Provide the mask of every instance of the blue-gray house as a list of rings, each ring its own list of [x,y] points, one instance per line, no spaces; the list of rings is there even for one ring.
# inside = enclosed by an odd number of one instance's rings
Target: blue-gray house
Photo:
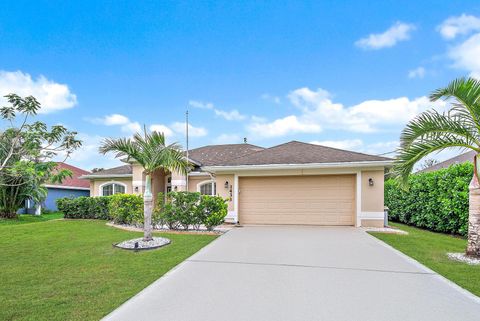
[[[53,211],[57,211],[56,202],[57,198],[70,197],[74,198],[82,196],[90,196],[90,181],[78,178],[81,176],[90,174],[90,172],[68,164],[61,162],[57,162],[57,169],[65,169],[69,170],[73,173],[72,177],[66,179],[60,184],[46,184],[45,186],[48,190],[48,194],[46,199],[41,208]],[[28,202],[27,200],[26,208],[20,212],[34,214],[35,212],[35,206],[33,202]]]

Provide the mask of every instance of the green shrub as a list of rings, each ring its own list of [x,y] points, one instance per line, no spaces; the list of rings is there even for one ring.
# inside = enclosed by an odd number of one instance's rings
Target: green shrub
[[[161,216],[161,220],[165,222],[171,229],[176,229],[181,226],[184,230],[188,230],[190,226],[200,227],[201,221],[199,217],[197,208],[200,202],[200,193],[194,192],[169,192],[167,195],[167,201],[163,209]]]
[[[56,200],[56,204],[59,211],[63,213],[65,218],[76,219],[102,219],[106,220],[109,219],[108,205],[111,197],[101,197],[89,197],[67,198],[61,198]]]
[[[143,224],[144,220],[144,216],[143,199],[140,195],[128,194],[116,194],[111,196],[110,197],[110,201],[108,206],[109,216],[115,223],[120,224],[126,224],[139,226]]]
[[[202,195],[196,192],[167,192],[166,202],[161,201],[160,197],[163,201],[163,195],[157,197],[157,203],[154,211],[159,213],[159,221],[163,224],[167,225],[170,229],[176,229],[180,228],[187,230],[191,227],[198,230],[202,224],[210,230],[223,223],[227,213],[227,205],[226,200],[218,196],[212,196]]]
[[[473,165],[470,163],[452,165],[448,168],[439,170],[434,172],[429,172],[409,175],[409,186],[407,190],[400,188],[396,180],[390,179],[385,182],[385,204],[389,209],[389,219],[438,232],[466,235],[468,230],[468,195],[469,193],[468,186],[473,174]]]
[[[209,230],[213,230],[217,226],[223,224],[226,216],[228,212],[228,205],[226,200],[218,196],[213,196],[203,195],[199,206],[200,212],[199,216],[205,226]]]

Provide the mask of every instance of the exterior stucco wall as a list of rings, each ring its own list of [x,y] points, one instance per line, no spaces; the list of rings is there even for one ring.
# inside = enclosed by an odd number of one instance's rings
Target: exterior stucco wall
[[[228,211],[232,211],[234,210],[233,195],[234,175],[229,174],[231,175],[226,174],[228,175],[218,175],[215,177],[216,181],[216,189],[217,195],[218,195],[225,199],[228,199]],[[225,188],[225,183],[228,182],[228,188]]]
[[[111,182],[115,182],[122,183],[127,186],[126,187],[126,194],[133,194],[132,178],[127,178],[124,177],[120,178],[98,179],[91,180],[90,183],[90,196],[101,196],[100,190],[100,186],[105,183]]]
[[[188,191],[191,192],[197,192],[197,186],[198,184],[203,182],[210,181],[211,179],[210,175],[206,174],[208,175],[200,176],[190,176],[189,178],[188,187]]]
[[[133,192],[137,194],[143,194],[145,187],[145,176],[143,172],[144,171],[142,166],[138,164],[132,164],[132,180]],[[135,191],[135,189],[136,188],[139,190]]]
[[[362,206],[361,208],[362,212],[383,212],[384,208],[384,170],[380,171],[362,171]],[[369,178],[373,179],[373,186],[369,186]]]

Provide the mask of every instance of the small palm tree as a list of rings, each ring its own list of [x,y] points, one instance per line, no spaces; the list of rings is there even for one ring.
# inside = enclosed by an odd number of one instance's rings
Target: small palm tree
[[[132,138],[106,139],[103,141],[99,149],[100,153],[105,154],[109,152],[116,152],[115,157],[128,157],[128,159],[138,162],[144,169],[146,175],[145,180],[144,205],[144,241],[152,240],[152,224],[151,224],[153,204],[153,198],[151,190],[151,176],[155,170],[162,169],[173,172],[174,171],[186,175],[189,167],[188,161],[185,157],[180,145],[177,143],[166,145],[165,137],[163,133],[154,132],[148,133],[144,128],[144,135],[137,133]]]
[[[474,174],[470,184],[469,205],[469,217],[467,255],[480,257],[480,188],[477,162],[480,151],[480,81],[473,78],[461,78],[453,81],[446,87],[435,91],[429,96],[432,102],[442,99],[450,102],[449,110],[442,114],[434,110],[430,110],[422,113],[409,122],[401,134],[398,155],[393,167],[393,171],[400,179],[401,183],[406,185],[408,176],[417,162],[431,153],[450,148],[470,149],[476,152],[474,159]]]

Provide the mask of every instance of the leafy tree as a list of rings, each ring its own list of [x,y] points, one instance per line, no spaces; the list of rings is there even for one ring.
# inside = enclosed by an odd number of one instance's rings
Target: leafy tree
[[[430,110],[422,113],[409,122],[401,134],[398,155],[393,167],[393,171],[404,186],[408,186],[408,177],[416,163],[431,153],[450,148],[470,149],[478,154],[474,158],[474,174],[470,184],[469,203],[469,217],[467,255],[480,257],[480,193],[479,174],[480,132],[480,81],[473,78],[460,78],[453,81],[446,87],[438,89],[430,95],[431,102],[443,99],[451,103],[449,110],[442,114],[434,110]]]
[[[47,182],[61,182],[66,176],[71,176],[71,172],[67,170],[57,170],[56,163],[51,161],[53,157],[64,155],[65,159],[70,156],[72,152],[81,146],[81,142],[76,137],[76,132],[69,131],[61,125],[56,125],[49,128],[45,123],[38,121],[30,122],[31,118],[35,117],[42,105],[32,96],[23,98],[15,94],[5,95],[10,106],[0,108],[0,120],[3,124],[0,130],[0,217],[9,218],[16,217],[16,213],[24,203],[26,199],[32,199],[39,204],[46,198],[46,190],[42,185]]]
[[[186,176],[189,164],[179,144],[175,143],[168,145],[166,143],[164,134],[156,132],[148,133],[144,128],[144,135],[137,133],[132,138],[106,139],[103,141],[99,149],[100,153],[105,154],[110,152],[114,152],[117,158],[124,157],[139,163],[143,168],[146,175],[145,179],[144,206],[144,241],[152,240],[152,223],[151,225],[153,202],[153,197],[151,191],[151,176],[155,170],[160,169],[173,172],[174,170]]]
[[[435,165],[439,163],[438,162],[436,159],[428,158],[424,160],[420,166],[421,169],[426,169]]]

